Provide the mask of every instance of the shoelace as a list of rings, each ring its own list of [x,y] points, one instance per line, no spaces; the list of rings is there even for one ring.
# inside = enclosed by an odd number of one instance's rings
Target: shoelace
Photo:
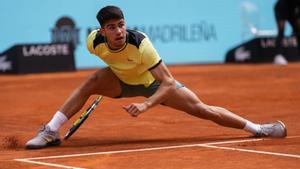
[[[261,129],[261,134],[265,136],[269,136],[270,134],[274,132],[274,128],[275,124],[266,124],[271,126],[261,127],[262,131]]]
[[[38,131],[39,133],[44,131],[45,129],[46,131],[46,126],[44,125],[42,125],[39,129]]]

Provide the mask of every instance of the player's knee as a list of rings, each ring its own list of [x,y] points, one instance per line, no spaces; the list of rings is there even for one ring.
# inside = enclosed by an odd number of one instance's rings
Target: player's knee
[[[95,72],[94,74],[90,75],[88,78],[80,88],[80,90],[84,93],[89,94],[87,95],[95,94],[96,89],[100,87],[99,83],[100,79],[99,74],[98,76]]]
[[[98,80],[99,82],[99,78],[97,74],[93,74],[89,76],[86,83],[86,86],[92,86],[97,83]]]
[[[99,80],[100,76],[99,78],[100,75],[99,75],[95,73],[95,74],[90,75],[89,80],[90,81],[93,83],[95,83]]]

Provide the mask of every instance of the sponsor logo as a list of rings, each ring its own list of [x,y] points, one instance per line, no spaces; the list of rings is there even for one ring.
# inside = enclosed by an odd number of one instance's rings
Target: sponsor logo
[[[274,38],[270,39],[272,38],[267,38],[269,39],[261,39],[260,42],[262,48],[275,48],[276,46],[276,39]]]
[[[50,31],[52,32],[51,38],[53,43],[69,43],[73,44],[75,50],[77,44],[81,43],[80,42],[79,39],[79,33],[80,29],[76,27],[75,23],[71,18],[67,17],[61,17],[56,23],[54,28]]]
[[[248,51],[244,49],[246,48],[243,47],[241,47],[235,50],[235,55],[234,53],[236,61],[246,61],[244,60],[249,59],[251,58],[251,54],[249,50]]]
[[[297,47],[298,45],[296,37],[286,37],[288,38],[284,38],[282,41],[282,46],[285,47]]]
[[[297,47],[297,41],[296,37],[292,36],[293,37],[286,37],[282,39],[280,43],[281,47],[287,48],[292,47]],[[264,38],[266,39],[261,39],[260,42],[262,48],[275,48],[277,44],[276,43],[276,38]]]
[[[5,54],[4,56],[0,56],[0,70],[4,72],[8,70],[12,70],[12,62],[10,61],[6,61],[7,56]]]
[[[207,21],[201,21],[197,23],[185,24],[180,24],[160,25],[140,26],[136,26],[132,27],[132,29],[137,30],[144,32],[150,37],[153,42],[159,41],[163,43],[169,43],[179,41],[177,42],[191,43],[200,42],[204,42],[217,41],[217,32],[216,27],[214,24],[206,22]]]
[[[176,24],[154,25],[148,25],[128,26],[128,29],[141,31],[147,34],[153,43],[154,42],[170,43],[179,42],[187,43],[210,42],[216,42],[218,39],[217,31],[216,26],[212,23],[208,23],[208,22],[203,20],[203,21],[198,22],[189,24]],[[91,27],[87,29],[87,34],[89,34],[92,30],[97,29],[99,29],[97,27],[93,28],[92,29]]]
[[[37,56],[50,56],[61,55],[69,55],[71,52],[69,46],[70,45],[64,44],[54,44],[50,45],[35,45],[23,46],[22,49],[23,55],[24,57]]]

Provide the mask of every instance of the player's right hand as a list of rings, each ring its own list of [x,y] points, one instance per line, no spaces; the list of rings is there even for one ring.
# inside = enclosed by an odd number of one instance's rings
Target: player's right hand
[[[146,111],[148,108],[147,104],[143,103],[132,103],[132,104],[125,106],[123,106],[123,110],[124,108],[131,116],[136,117],[140,114]]]

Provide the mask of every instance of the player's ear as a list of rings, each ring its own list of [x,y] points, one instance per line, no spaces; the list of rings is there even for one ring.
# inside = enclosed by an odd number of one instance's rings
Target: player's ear
[[[100,31],[101,35],[104,36],[105,36],[105,32],[103,28],[101,26]]]

